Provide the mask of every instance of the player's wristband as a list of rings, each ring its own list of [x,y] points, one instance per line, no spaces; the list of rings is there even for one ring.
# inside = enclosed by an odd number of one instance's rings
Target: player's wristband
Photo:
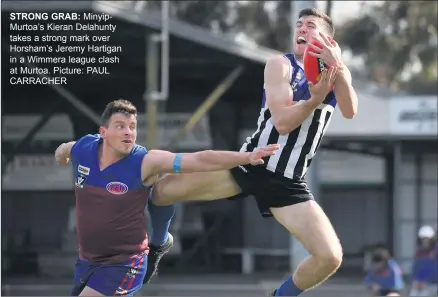
[[[181,163],[182,155],[181,153],[177,153],[174,160],[173,165],[173,169],[175,173],[180,173],[181,171]]]

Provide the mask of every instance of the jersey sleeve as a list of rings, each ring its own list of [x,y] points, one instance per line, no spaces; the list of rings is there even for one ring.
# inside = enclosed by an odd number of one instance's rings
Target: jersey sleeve
[[[97,134],[89,134],[82,137],[78,140],[76,142],[73,146],[70,153],[71,160],[73,165],[77,163],[78,158],[82,153],[83,152],[85,147],[86,147],[92,143],[99,140],[100,136]]]
[[[142,162],[144,158],[148,152],[147,148],[144,147],[139,145],[136,145],[132,153],[132,157],[134,164],[133,166],[135,174],[141,177],[142,175]]]

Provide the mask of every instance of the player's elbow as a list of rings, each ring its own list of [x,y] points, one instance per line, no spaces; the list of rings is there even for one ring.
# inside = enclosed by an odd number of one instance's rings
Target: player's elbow
[[[276,124],[275,126],[274,124],[275,128],[280,135],[285,135],[289,134],[291,130],[285,125],[280,124]]]
[[[288,123],[280,118],[274,118],[273,121],[274,126],[277,132],[281,135],[286,135],[290,133],[293,129],[293,127],[291,127],[290,123]]]
[[[343,117],[347,119],[352,119],[356,116],[358,108],[358,100],[357,96],[354,91],[355,90],[350,90],[352,91],[345,95],[339,95],[339,97],[338,104]]]
[[[347,119],[352,119],[356,116],[357,110],[353,110],[346,112],[342,112],[343,117]]]
[[[343,117],[347,119],[352,119],[356,116],[357,112],[357,106],[354,104],[353,104],[349,106],[340,106],[340,110]]]

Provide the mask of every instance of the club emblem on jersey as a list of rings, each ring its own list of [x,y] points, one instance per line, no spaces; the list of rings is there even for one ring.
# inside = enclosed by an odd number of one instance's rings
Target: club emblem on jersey
[[[300,70],[299,69],[296,73],[296,75],[291,87],[294,93],[297,91],[297,88],[300,81],[302,77],[301,76]]]
[[[78,173],[85,175],[89,175],[90,171],[90,168],[83,166],[79,164],[78,167]]]
[[[296,80],[299,80],[297,81],[301,80],[301,73],[298,71],[296,75]]]
[[[81,188],[83,188],[84,184],[86,180],[86,176],[82,175],[83,174],[78,174],[77,179],[76,177],[76,181],[75,183],[76,187]]]
[[[126,184],[119,182],[109,182],[106,187],[107,191],[113,194],[119,195],[124,194],[128,191],[128,187]]]

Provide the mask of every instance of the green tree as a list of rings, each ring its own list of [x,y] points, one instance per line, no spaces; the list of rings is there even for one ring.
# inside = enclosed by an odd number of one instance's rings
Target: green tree
[[[382,5],[370,6],[368,13],[360,17],[351,20],[337,28],[337,40],[343,48],[349,48],[355,56],[360,56],[364,58],[366,67],[363,72],[371,79],[382,85],[397,89],[402,89],[415,93],[421,93],[435,94],[437,90],[437,25],[438,1],[385,1]],[[260,45],[286,52],[290,49],[290,1],[248,1],[244,2],[230,1],[171,1],[171,16],[183,21],[215,31],[228,34],[244,33]],[[151,8],[160,8],[160,1],[150,1],[147,5]],[[333,3],[329,0],[325,11],[331,13]]]
[[[437,25],[438,3],[434,1],[385,1],[383,5],[373,7],[370,12],[362,17],[348,22],[338,29],[338,40],[343,46],[352,50],[353,54],[364,56],[367,76],[382,85],[389,86],[394,89],[403,89],[415,93],[437,94]]]
[[[237,8],[237,14],[238,16],[233,24],[233,30],[243,32],[255,40],[259,45],[285,52],[289,51],[290,47],[290,1],[256,1],[252,2],[249,2]]]

